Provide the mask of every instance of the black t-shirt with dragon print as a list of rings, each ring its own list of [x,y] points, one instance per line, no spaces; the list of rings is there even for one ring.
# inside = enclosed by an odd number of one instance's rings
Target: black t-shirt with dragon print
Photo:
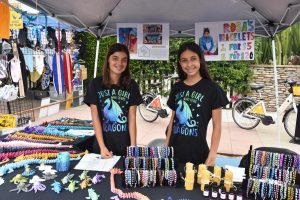
[[[110,88],[105,87],[102,83],[102,77],[100,77],[92,80],[87,91],[84,101],[87,105],[93,104],[97,106],[100,121],[102,126],[103,136],[104,142],[108,150],[113,152],[114,155],[126,155],[126,147],[130,145],[130,140],[128,122],[129,107],[134,105],[138,105],[142,102],[142,98],[137,83],[132,79],[130,85],[129,90],[123,89],[116,85],[114,85]]]
[[[176,83],[172,86],[170,95],[167,104],[175,112],[170,141],[170,146],[174,146],[176,160],[180,163],[192,162],[196,164],[204,163],[208,156],[209,148],[206,139],[208,123],[212,117],[212,110],[225,106],[228,102],[226,95],[220,87],[209,79],[203,79],[191,86],[186,85],[183,81]]]

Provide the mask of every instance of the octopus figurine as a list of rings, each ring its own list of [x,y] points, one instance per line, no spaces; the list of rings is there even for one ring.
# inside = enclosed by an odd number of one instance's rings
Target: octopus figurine
[[[61,178],[62,183],[65,184],[66,184],[71,181],[71,180],[74,176],[74,174],[72,174],[68,173],[62,180]]]
[[[71,192],[72,193],[77,189],[79,188],[74,186],[76,185],[74,184],[78,183],[78,181],[70,180],[70,183],[67,189],[66,187],[65,189]]]
[[[17,174],[14,178],[9,181],[15,184],[24,183],[26,183],[28,179],[27,178],[22,176],[21,174]]]
[[[59,193],[61,192],[62,188],[62,186],[60,182],[54,181],[55,182],[51,184],[52,188],[51,189],[58,194]]]
[[[45,172],[44,170],[42,178],[46,180],[49,180],[54,179],[58,176],[56,174],[48,173],[49,172],[45,173]]]
[[[34,190],[36,194],[37,191],[44,191],[46,188],[46,186],[40,182],[44,181],[46,180],[41,178],[37,175],[36,175],[28,182],[32,183],[33,183],[33,184],[30,190],[28,191],[30,191]]]
[[[52,166],[50,165],[46,165],[43,163],[40,164],[40,165],[35,168],[38,168],[38,170],[43,171],[52,169]]]
[[[94,189],[90,188],[89,190],[88,188],[88,195],[90,196],[84,198],[88,199],[93,200],[98,200],[100,196],[100,195],[97,194]]]
[[[10,190],[10,192],[17,191],[17,193],[20,193],[21,191],[26,192],[30,191],[28,189],[28,187],[32,184],[27,184],[23,182],[19,183],[15,189]]]
[[[95,184],[96,184],[102,181],[103,178],[105,178],[105,176],[103,173],[102,175],[98,174],[98,171],[97,173],[92,179],[92,183]]]

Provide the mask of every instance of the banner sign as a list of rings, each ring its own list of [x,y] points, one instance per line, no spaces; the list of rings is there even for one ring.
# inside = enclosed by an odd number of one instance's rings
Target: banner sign
[[[199,44],[204,53],[206,61],[219,61],[250,60],[254,60],[254,49],[255,27],[255,20],[233,20],[235,21],[213,22],[203,22],[195,24],[195,42]]]
[[[0,114],[0,129],[11,128],[17,127],[16,126],[16,116],[11,114]]]
[[[23,29],[23,22],[21,14],[15,11],[14,9],[10,8],[10,29]],[[21,9],[21,3],[10,3],[14,8]]]
[[[127,46],[130,53],[130,58],[138,60],[169,60],[169,23],[142,23],[144,24],[136,23],[117,23],[117,41]]]

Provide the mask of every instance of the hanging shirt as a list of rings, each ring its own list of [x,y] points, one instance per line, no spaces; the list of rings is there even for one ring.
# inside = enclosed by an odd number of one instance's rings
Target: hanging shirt
[[[126,154],[126,147],[130,145],[130,139],[128,123],[129,107],[142,103],[142,98],[137,84],[133,79],[128,90],[120,88],[119,86],[114,85],[110,88],[105,87],[102,83],[102,78],[103,77],[92,79],[83,102],[90,106],[92,104],[97,106],[98,113],[102,128],[104,142],[108,150],[113,152],[114,155],[121,155],[121,156]]]
[[[40,52],[38,50],[34,56],[33,54],[34,66],[39,74],[42,74],[43,73],[44,65],[45,67],[44,62],[44,55]]]
[[[7,62],[6,55],[0,55],[0,79],[4,79],[8,77],[7,66]]]
[[[71,58],[69,53],[64,53],[63,59],[64,79],[64,80],[67,92],[70,93],[71,93],[73,89],[72,88],[73,73],[72,70],[72,63]]]
[[[54,85],[56,89],[57,93],[58,94],[62,94],[65,90],[64,75],[63,64],[62,59],[60,54],[56,53],[53,58],[53,75]]]
[[[212,110],[225,106],[228,102],[227,97],[220,87],[210,80],[208,79],[201,79],[199,82],[191,86],[186,85],[183,81],[176,83],[172,86],[170,95],[167,104],[175,112],[170,141],[170,146],[174,146],[175,157],[177,162],[182,163],[191,162],[198,165],[205,162],[208,156],[209,150],[206,138],[207,132],[207,127],[209,122],[212,117]]]
[[[21,68],[20,64],[21,64],[20,60],[16,57],[14,57],[14,58],[10,60],[11,71],[11,75],[13,82],[17,83],[17,81],[18,83],[21,77]]]
[[[21,50],[23,54],[25,61],[25,65],[26,63],[27,69],[31,72],[33,72],[33,66],[34,68],[33,60],[34,50],[30,48],[26,47],[22,48],[21,49]]]
[[[8,4],[9,3],[8,0],[4,0],[0,2],[0,34],[0,38],[9,39],[10,35],[10,28],[9,30],[10,22],[10,10]]]
[[[47,61],[50,68],[52,71],[53,63],[53,59],[55,52],[55,50],[50,48],[46,48],[45,50],[47,58]]]

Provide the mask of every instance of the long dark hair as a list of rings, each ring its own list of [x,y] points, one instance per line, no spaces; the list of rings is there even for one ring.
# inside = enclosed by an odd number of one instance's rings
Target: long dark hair
[[[211,80],[211,78],[208,72],[208,70],[205,61],[203,52],[199,46],[199,45],[193,42],[184,42],[180,47],[178,51],[177,62],[177,69],[179,77],[181,81],[184,81],[187,77],[186,73],[182,70],[182,68],[180,64],[180,57],[183,52],[187,50],[189,50],[195,53],[199,56],[200,62],[200,74],[202,78]]]
[[[116,52],[122,52],[126,53],[127,57],[127,64],[126,69],[122,73],[118,84],[121,88],[128,89],[129,89],[130,84],[131,80],[130,70],[129,72],[130,57],[128,48],[124,45],[119,43],[115,43],[111,45],[108,50],[103,68],[103,72],[102,76],[103,76],[102,82],[105,86],[110,87],[111,87],[112,84],[110,79],[109,70],[110,72],[109,65],[109,57]]]

